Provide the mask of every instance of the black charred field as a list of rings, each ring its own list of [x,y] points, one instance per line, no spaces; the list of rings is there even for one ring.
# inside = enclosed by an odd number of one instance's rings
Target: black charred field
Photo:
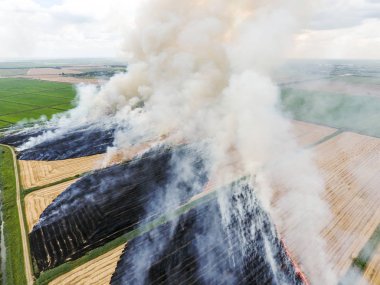
[[[177,284],[178,279],[184,284],[222,284],[222,279],[228,284],[282,284],[286,279],[291,284],[306,284],[305,280],[287,253],[284,244],[275,230],[270,217],[266,214],[255,197],[247,197],[247,189],[230,187],[231,194],[227,199],[233,202],[229,213],[230,222],[235,226],[231,226],[222,219],[226,213],[221,211],[214,194],[193,202],[191,198],[203,191],[209,179],[209,171],[207,167],[207,158],[198,151],[198,145],[154,148],[129,161],[85,174],[77,180],[71,182],[54,197],[48,200],[36,223],[29,233],[29,251],[37,284],[91,284],[91,280],[101,280],[100,284]],[[354,163],[358,169],[364,165],[360,158],[370,158],[369,154],[380,147],[378,139],[348,132],[338,132],[323,139],[315,138],[319,143],[313,144],[321,159],[317,164],[323,169],[329,169],[330,165],[341,160],[345,153],[351,153],[354,160],[345,160],[327,174],[340,178],[334,173],[342,173]],[[351,262],[351,256],[361,256],[360,252],[372,237],[368,225],[376,229],[378,218],[368,203],[368,210],[357,218],[362,220],[371,219],[371,223],[352,223],[352,233],[361,236],[360,241],[352,241],[352,247],[336,236],[331,236],[331,251],[336,247],[345,249],[331,257],[336,264],[344,262],[342,277],[350,266],[358,263],[358,258]],[[339,195],[341,203],[337,206],[337,214],[333,224],[326,226],[332,234],[341,227],[347,227],[346,220],[352,216],[345,209],[355,212],[357,197],[361,197],[362,192],[336,193],[342,186],[327,185],[333,203],[337,201],[334,195]],[[66,140],[58,137],[42,148],[41,152],[48,153],[52,161],[60,159],[58,150],[63,146],[70,146]],[[21,133],[5,138],[9,144],[20,145],[31,135],[40,134],[38,129],[32,133]],[[73,144],[77,140],[87,143],[82,137],[90,137],[95,126],[73,131]],[[177,178],[179,160],[183,169],[190,170],[191,175],[185,180]],[[364,261],[360,259],[360,270],[365,272],[371,267],[372,255]],[[171,200],[166,199],[167,189],[180,189],[181,194]],[[250,209],[243,218],[237,219],[235,211],[241,207]],[[242,199],[254,201],[254,207],[244,207]],[[86,155],[87,146],[76,153],[78,157]],[[143,257],[150,261],[139,269],[139,262]],[[29,190],[23,195],[38,194],[40,190]],[[303,124],[303,133],[306,125],[312,134],[315,126]],[[253,226],[258,230],[253,235],[246,231]],[[377,201],[367,192],[369,200]],[[343,182],[352,185],[354,181],[349,180]],[[143,275],[145,280],[134,281]],[[329,175],[325,181],[334,181]],[[358,150],[357,145],[367,146]],[[248,193],[256,193],[251,188]],[[35,203],[39,205],[41,201],[37,199]],[[376,166],[372,170],[376,175]],[[30,213],[25,212],[26,219]]]
[[[182,271],[189,280],[199,279],[202,285],[215,266],[219,272],[226,272],[222,279],[245,284],[280,284],[285,280],[297,284],[305,284],[300,274],[290,259],[269,217],[263,210],[254,196],[247,197],[248,193],[254,195],[254,191],[245,187],[240,187],[244,192],[233,195],[228,198],[236,202],[233,207],[245,207],[243,203],[245,199],[256,201],[255,207],[248,212],[241,223],[241,229],[255,227],[259,229],[255,236],[243,230],[242,235],[235,236],[234,232],[241,230],[233,227],[238,220],[226,225],[222,224],[221,211],[215,198],[204,205],[193,208],[191,198],[199,194],[204,190],[209,179],[209,171],[207,167],[207,158],[199,149],[200,145],[183,145],[172,147],[156,147],[129,161],[88,173],[65,189],[41,214],[38,222],[29,233],[30,255],[37,284],[46,284],[55,277],[70,270],[125,242],[130,241],[118,263],[109,277],[112,284],[118,284],[126,278],[123,273],[128,277],[135,269],[128,264],[129,257],[142,256],[138,251],[160,246],[160,237],[168,242],[162,249],[150,251],[148,256],[154,252],[162,254],[147,259],[152,261],[152,268],[145,272],[138,273],[139,276],[148,275],[147,284],[156,284],[154,280],[173,267],[174,262],[181,261],[181,269],[171,272],[163,284],[174,284],[174,278],[179,278]],[[210,242],[219,242],[208,254],[199,254],[204,250],[199,248],[199,253],[190,251],[196,250],[196,239],[201,236]],[[25,137],[23,133],[20,137],[9,137],[9,143],[23,141]],[[185,178],[178,174],[179,169],[185,169],[188,173]],[[272,253],[268,255],[268,247],[273,250],[275,267],[273,269]],[[57,140],[50,146],[60,146],[64,141]],[[247,249],[238,248],[245,241]],[[180,210],[167,216],[167,211]],[[236,213],[232,213],[231,219],[237,219]],[[208,220],[214,227],[202,223]],[[215,261],[220,258],[226,259],[221,263]],[[200,268],[204,266],[208,268],[205,273]],[[248,270],[251,266],[257,269],[253,272]],[[223,246],[225,242],[231,245],[227,248]],[[221,279],[216,278],[213,282],[218,283]]]
[[[133,161],[97,171],[87,175],[72,185],[59,196],[54,201],[41,215],[39,223],[35,226],[30,234],[31,253],[37,272],[45,271],[62,264],[67,261],[83,256],[85,253],[137,228],[142,224],[146,224],[164,213],[168,209],[178,207],[200,192],[207,181],[207,172],[201,159],[190,149],[184,147],[177,149],[160,149],[154,150]],[[179,187],[179,194],[173,201],[165,202],[165,196],[172,180],[176,178],[174,158],[191,160],[190,164],[195,173],[191,181],[179,181],[171,187]]]
[[[227,212],[221,209],[215,192],[198,199],[191,199],[206,188],[210,176],[206,158],[197,149],[197,145],[155,148],[129,161],[90,172],[84,171],[77,175],[64,177],[65,182],[57,180],[21,192],[21,204],[25,206],[27,199],[32,205],[30,213],[24,208],[24,221],[33,214],[38,218],[27,233],[29,258],[32,264],[35,284],[278,284],[307,284],[306,280],[288,254],[294,246],[275,230],[271,218],[263,209],[255,196],[255,189],[251,189],[244,183],[235,183],[218,191],[219,195],[229,198],[231,205]],[[340,91],[340,84],[308,86],[301,82],[285,86],[281,97],[284,110],[293,118],[303,121],[302,134],[316,153],[316,163],[326,182],[326,197],[333,214],[332,222],[326,226],[323,234],[328,246],[329,260],[342,280],[355,271],[357,284],[380,284],[380,261],[379,230],[380,220],[378,188],[380,181],[379,157],[380,149],[378,110],[379,102],[375,87],[362,94],[357,85],[363,86],[363,79],[344,77],[353,87],[348,95]],[[48,163],[74,161],[81,165],[81,158],[105,153],[114,142],[115,126],[84,125],[67,131],[29,149],[18,150],[17,157],[19,162]],[[14,121],[0,122],[0,128],[23,118],[36,118],[43,113],[48,116],[71,107],[70,103],[57,106],[49,104],[65,95],[59,92],[72,92],[67,98],[69,103],[74,97],[71,85],[65,84],[62,90],[53,83],[47,89],[55,91],[49,95],[44,86],[31,84],[51,84],[33,80],[12,79],[9,86],[0,91],[0,100],[7,101],[8,116],[17,115]],[[18,224],[12,154],[6,151],[1,153],[0,164],[5,241],[7,250],[5,278],[8,284],[33,284],[26,281],[20,229],[28,226]],[[18,148],[30,139],[55,128],[36,127],[8,132],[6,136],[0,135],[0,142]],[[186,180],[177,178],[178,166],[190,173]],[[13,92],[15,86],[28,92],[23,98],[23,92],[14,92],[15,96],[1,97],[7,92]],[[57,170],[51,164],[35,172],[53,173]],[[46,101],[29,101],[35,94],[45,95]],[[168,190],[177,189],[180,194],[167,200]],[[317,132],[325,126],[333,127],[332,132]],[[322,101],[322,108],[310,111],[312,106]],[[237,210],[248,209],[244,215],[237,218]],[[243,202],[247,200],[252,201],[248,208]],[[34,109],[39,115],[28,116]],[[248,231],[253,227],[257,229],[253,234]],[[14,105],[20,103],[17,114]],[[12,98],[25,100],[10,102]],[[26,104],[36,104],[31,109]]]
[[[270,284],[306,284],[304,279],[296,270],[273,226],[269,217],[263,210],[260,204],[254,196],[254,190],[245,185],[238,184],[222,190],[232,203],[230,213],[223,213],[216,199],[201,204],[181,215],[175,222],[171,221],[160,226],[149,232],[138,237],[127,244],[111,280],[111,285],[132,284],[249,284],[253,285]],[[244,213],[244,217],[239,217],[239,210],[246,207],[249,200],[254,201],[254,206]],[[225,223],[222,219],[222,215],[228,215],[230,221]],[[145,261],[142,257],[148,257]]]

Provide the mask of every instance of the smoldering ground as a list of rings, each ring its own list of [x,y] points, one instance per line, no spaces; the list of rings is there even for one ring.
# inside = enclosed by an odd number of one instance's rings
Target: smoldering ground
[[[313,1],[266,1],[228,0],[194,1],[157,0],[143,2],[136,18],[134,28],[126,32],[124,51],[129,61],[128,72],[114,77],[101,88],[85,87],[79,89],[78,106],[55,120],[58,126],[74,126],[80,123],[91,123],[110,118],[122,128],[116,128],[114,148],[124,149],[148,139],[164,136],[169,143],[180,140],[190,142],[208,139],[211,173],[218,173],[216,179],[221,185],[233,176],[246,175],[259,178],[254,188],[269,213],[288,212],[287,216],[275,215],[275,222],[280,225],[295,224],[287,234],[287,239],[296,239],[300,245],[312,244],[305,253],[303,246],[295,249],[303,269],[314,284],[336,284],[335,276],[326,260],[324,242],[320,235],[323,223],[329,218],[328,208],[321,197],[325,187],[308,153],[300,150],[293,137],[289,120],[278,110],[280,90],[270,78],[273,71],[282,61],[292,43],[292,36],[303,27],[313,9]],[[222,221],[228,221],[231,202],[221,198]],[[32,147],[34,142],[44,142],[55,132],[30,140],[25,146]],[[165,199],[172,200],[180,189],[173,187]],[[273,178],[282,187],[277,191],[270,186]],[[239,210],[244,211],[253,204],[248,199]],[[185,180],[187,173],[179,169],[177,175]],[[280,199],[274,204],[275,191],[281,192]],[[249,242],[244,251],[249,252]],[[129,125],[127,132],[122,126]],[[235,228],[238,233],[243,228]]]

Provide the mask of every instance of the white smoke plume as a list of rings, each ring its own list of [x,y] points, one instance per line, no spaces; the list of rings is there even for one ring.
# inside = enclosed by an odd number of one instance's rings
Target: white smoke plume
[[[321,198],[325,186],[312,162],[310,153],[300,150],[292,135],[290,122],[277,110],[279,90],[270,78],[273,71],[282,61],[292,44],[293,37],[304,25],[312,11],[314,1],[278,0],[201,0],[187,1],[167,0],[143,1],[133,29],[126,33],[124,51],[129,61],[127,73],[116,76],[99,89],[92,87],[79,87],[78,106],[61,117],[55,119],[61,128],[75,124],[107,121],[131,125],[129,131],[118,131],[115,142],[115,148],[125,148],[142,138],[167,136],[168,141],[195,141],[208,139],[211,146],[215,179],[221,183],[230,181],[232,176],[250,175],[258,186],[260,200],[274,216],[279,227],[285,229],[286,239],[295,244],[294,253],[313,284],[336,284],[335,277],[329,266],[325,254],[324,243],[320,233],[329,213],[327,206]]]

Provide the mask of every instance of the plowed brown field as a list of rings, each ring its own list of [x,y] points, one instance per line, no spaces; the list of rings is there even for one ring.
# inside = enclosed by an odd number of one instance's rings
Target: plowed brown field
[[[35,224],[38,222],[39,218],[42,213],[56,197],[60,194],[67,188],[77,180],[72,180],[67,182],[66,182],[53,186],[45,188],[41,190],[35,191],[27,195],[24,200],[26,217],[29,231],[30,232]]]
[[[97,258],[90,261],[83,265],[78,267],[71,271],[61,276],[49,283],[51,285],[106,285],[110,284],[111,277],[115,270],[119,259],[125,246],[125,243],[115,249],[110,251],[103,255]]]

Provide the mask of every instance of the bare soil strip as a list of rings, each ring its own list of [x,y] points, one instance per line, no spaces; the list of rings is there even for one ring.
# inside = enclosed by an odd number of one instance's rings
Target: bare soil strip
[[[115,270],[119,259],[123,251],[125,244],[124,244],[116,248],[99,257],[92,260],[83,265],[76,268],[68,273],[61,276],[49,283],[51,285],[106,285],[110,284],[111,277]]]
[[[45,188],[41,190],[35,191],[27,195],[24,200],[26,217],[29,231],[30,232],[35,224],[37,223],[42,213],[56,197],[60,194],[72,184],[76,182],[76,180],[70,180],[72,181],[65,182],[60,184]]]

